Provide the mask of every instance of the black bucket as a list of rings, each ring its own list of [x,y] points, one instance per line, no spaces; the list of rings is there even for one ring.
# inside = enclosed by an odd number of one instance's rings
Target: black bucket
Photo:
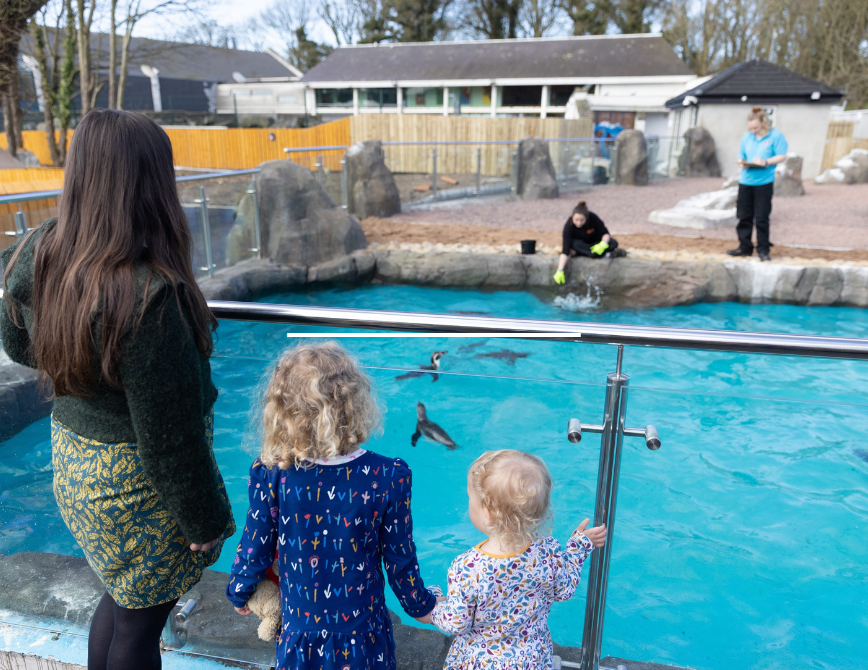
[[[521,253],[524,255],[531,255],[535,254],[535,248],[536,240],[523,240],[520,242],[521,246]]]

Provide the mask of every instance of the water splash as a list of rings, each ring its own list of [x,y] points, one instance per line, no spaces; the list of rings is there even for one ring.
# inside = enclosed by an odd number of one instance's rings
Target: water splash
[[[602,290],[598,287],[592,284],[588,284],[585,295],[578,295],[571,292],[564,296],[556,296],[553,301],[553,305],[558,308],[573,312],[585,312],[592,311],[600,307],[602,294]]]

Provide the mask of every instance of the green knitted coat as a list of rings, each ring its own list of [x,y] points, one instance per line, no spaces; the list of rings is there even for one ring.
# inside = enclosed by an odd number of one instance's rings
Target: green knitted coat
[[[209,360],[198,351],[189,327],[190,317],[183,319],[172,287],[152,275],[149,288],[150,296],[138,329],[127,333],[121,341],[118,353],[118,373],[122,388],[114,389],[101,379],[98,350],[101,330],[101,315],[97,312],[94,318],[94,379],[100,379],[88,397],[60,396],[55,399],[53,418],[80,436],[106,443],[130,442],[136,444],[144,473],[190,543],[204,543],[219,537],[228,526],[230,511],[225,498],[220,495],[217,474],[213,469],[205,433],[205,421],[218,395],[212,382]],[[31,350],[33,270],[34,244],[55,219],[49,219],[29,238],[8,279],[6,300],[13,300],[23,318],[23,328],[18,328],[8,316],[6,306],[0,303],[0,338],[9,357],[20,364],[36,367]],[[135,272],[141,310],[149,272],[143,264]],[[20,241],[0,254],[0,260],[5,269]]]

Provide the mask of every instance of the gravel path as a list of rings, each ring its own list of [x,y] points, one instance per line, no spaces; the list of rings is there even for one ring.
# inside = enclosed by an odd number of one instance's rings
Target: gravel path
[[[399,214],[390,219],[396,223],[451,224],[455,225],[545,231],[560,230],[577,200],[582,199],[603,219],[614,234],[643,234],[736,241],[735,231],[683,229],[648,223],[650,211],[672,207],[681,199],[700,193],[719,189],[723,180],[715,178],[669,179],[646,187],[618,186],[597,186],[582,194],[571,193],[554,200],[499,202],[485,205],[469,203],[461,206],[429,211],[413,211]],[[771,226],[772,241],[778,245],[863,249],[868,249],[868,184],[818,186],[809,180],[804,182],[806,196],[774,199]]]

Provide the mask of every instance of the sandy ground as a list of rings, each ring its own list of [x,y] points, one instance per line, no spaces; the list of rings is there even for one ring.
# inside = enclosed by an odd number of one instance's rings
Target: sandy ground
[[[679,200],[698,193],[719,189],[723,180],[707,178],[665,180],[646,187],[614,186],[597,186],[582,194],[568,194],[554,200],[499,202],[491,204],[469,204],[436,210],[403,212],[384,222],[367,221],[364,225],[371,241],[418,241],[499,244],[525,239],[537,239],[557,243],[557,238],[576,200],[583,199],[606,222],[607,226],[623,245],[651,249],[680,249],[712,253],[720,253],[737,245],[734,230],[692,230],[652,224],[647,221],[650,211],[673,207]],[[868,184],[819,186],[806,179],[804,197],[774,198],[771,222],[772,256],[782,255],[852,260],[868,260]],[[803,249],[803,246],[832,248],[837,250]]]

